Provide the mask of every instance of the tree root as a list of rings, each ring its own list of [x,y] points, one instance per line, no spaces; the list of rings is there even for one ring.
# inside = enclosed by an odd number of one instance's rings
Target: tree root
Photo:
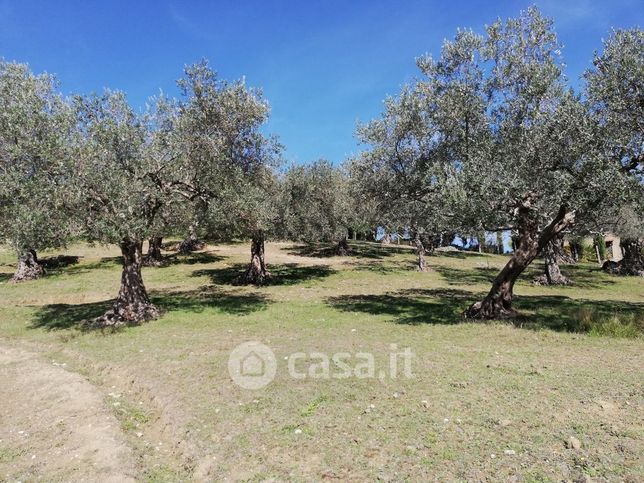
[[[20,257],[16,271],[10,281],[13,283],[17,283],[34,280],[40,278],[44,273],[44,267],[38,262],[35,251],[28,251]]]
[[[90,328],[117,328],[125,326],[135,326],[147,321],[158,318],[160,314],[160,310],[154,305],[150,303],[122,303],[116,302],[113,307],[104,314],[94,319],[85,322],[84,326]]]
[[[244,274],[240,275],[236,282],[240,285],[255,285],[260,286],[268,284],[273,278],[270,272],[266,271],[260,272],[256,271],[253,266],[250,266]]]
[[[540,286],[551,286],[572,285],[573,281],[566,277],[562,275],[562,276],[555,279],[550,279],[544,274],[534,278],[532,282],[533,285]]]
[[[517,311],[511,308],[506,308],[499,304],[490,303],[484,299],[472,305],[463,313],[463,317],[467,319],[478,320],[496,320],[516,317],[519,313]]]
[[[177,245],[177,249],[180,253],[185,254],[204,249],[206,243],[201,240],[194,238],[189,237],[184,240]]]

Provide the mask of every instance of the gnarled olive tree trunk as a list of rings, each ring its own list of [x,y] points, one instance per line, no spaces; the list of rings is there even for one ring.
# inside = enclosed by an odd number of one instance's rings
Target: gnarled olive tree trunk
[[[266,267],[265,258],[265,240],[263,232],[259,231],[253,235],[251,242],[251,260],[248,268],[241,278],[242,283],[261,285],[267,282],[271,276]]]
[[[163,263],[163,257],[161,251],[163,238],[159,236],[157,237],[153,237],[149,239],[149,244],[148,251],[145,257],[143,262],[145,266],[161,266]]]
[[[336,255],[341,256],[348,256],[351,252],[351,248],[348,243],[347,237],[345,236],[339,240],[337,245],[336,248]]]
[[[566,252],[564,245],[564,239],[561,234],[553,239],[552,244],[555,256],[556,262],[559,264],[574,264],[577,262],[573,255]]]
[[[96,319],[93,324],[104,327],[111,326],[134,325],[158,317],[160,311],[151,303],[144,285],[141,271],[143,258],[142,251],[142,241],[126,238],[120,244],[123,260],[123,266],[119,294],[111,309],[102,316]]]
[[[556,240],[552,240],[548,242],[543,250],[544,266],[544,274],[536,278],[533,283],[540,285],[567,285],[572,283],[571,280],[562,274],[559,265],[559,255],[556,248]]]
[[[518,227],[519,235],[515,251],[508,262],[494,280],[491,289],[485,298],[469,307],[464,314],[465,318],[480,319],[493,319],[516,314],[512,307],[513,289],[515,283],[520,275],[547,245],[553,239],[572,223],[575,215],[567,210],[567,206],[562,206],[555,217],[543,231],[539,233],[538,224],[530,208],[524,206],[519,209]]]
[[[11,281],[15,283],[32,280],[34,280],[42,276],[44,272],[42,265],[38,261],[36,251],[32,249],[25,252],[19,256],[17,268]]]
[[[417,233],[414,240],[416,249],[417,259],[417,270],[423,272],[428,270],[425,257],[426,253],[424,245],[419,235]]]
[[[417,260],[416,268],[418,271],[425,272],[430,270],[426,262],[426,256],[428,252],[433,252],[433,244],[429,236],[425,241],[423,238],[417,231],[413,231],[413,238],[414,244],[416,248]]]
[[[194,225],[191,225],[189,229],[189,235],[179,244],[178,249],[179,252],[184,254],[204,249],[205,243],[198,239]]]
[[[644,276],[644,240],[636,238],[626,238],[621,241],[621,245],[623,249],[624,256],[620,263],[620,273],[624,275],[635,275]]]

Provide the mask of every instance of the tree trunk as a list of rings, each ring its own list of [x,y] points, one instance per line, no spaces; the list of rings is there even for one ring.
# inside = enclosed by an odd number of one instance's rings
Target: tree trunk
[[[201,250],[205,247],[205,243],[197,238],[196,231],[194,226],[190,226],[189,231],[189,235],[179,244],[178,249],[179,252],[185,254],[195,251]]]
[[[575,263],[579,262],[581,257],[581,244],[576,240],[571,240],[570,242],[570,246],[571,256]]]
[[[351,248],[348,243],[346,236],[339,240],[337,245],[336,248],[336,255],[341,256],[348,256],[351,252]]]
[[[549,242],[566,228],[574,220],[574,215],[568,211],[565,206],[560,207],[559,212],[547,227],[539,235],[538,224],[533,218],[530,208],[523,205],[519,211],[518,227],[520,236],[511,258],[495,279],[487,296],[481,301],[474,304],[467,309],[464,314],[465,318],[480,319],[495,319],[516,314],[512,307],[513,289],[515,282],[521,274],[546,246]]]
[[[241,279],[241,283],[260,285],[264,284],[269,280],[271,276],[266,267],[265,258],[265,241],[263,233],[260,231],[253,235],[251,242],[251,260],[248,268]]]
[[[163,259],[161,251],[162,243],[163,238],[159,236],[157,237],[153,237],[149,239],[149,245],[148,252],[144,259],[144,266],[161,266],[163,263]]]
[[[558,236],[552,241],[552,245],[556,261],[559,264],[575,264],[576,262],[575,258],[567,253],[564,247],[564,241],[563,236]]]
[[[19,256],[17,268],[11,281],[15,283],[32,280],[39,278],[44,274],[44,269],[38,261],[36,251],[34,250],[28,250]]]
[[[623,248],[624,256],[620,263],[619,272],[624,275],[635,275],[644,276],[644,256],[643,252],[644,246],[644,240],[635,238],[627,238],[620,241]]]
[[[414,242],[416,247],[417,261],[417,271],[424,272],[428,271],[428,267],[427,267],[425,255],[426,255],[426,251],[420,235],[416,232],[414,236]]]
[[[503,254],[504,250],[503,249],[503,232],[500,231],[496,233],[496,250],[497,254]]]
[[[121,279],[121,284],[118,296],[111,309],[102,316],[94,320],[94,325],[105,327],[116,327],[126,325],[136,325],[144,321],[150,320],[159,316],[159,310],[151,303],[144,285],[141,271],[142,265],[142,242],[125,238],[120,245],[123,258],[123,267]]]
[[[571,280],[563,275],[560,270],[556,249],[556,240],[549,241],[543,251],[545,273],[541,276],[536,278],[533,283],[537,285],[567,285],[572,283]]]

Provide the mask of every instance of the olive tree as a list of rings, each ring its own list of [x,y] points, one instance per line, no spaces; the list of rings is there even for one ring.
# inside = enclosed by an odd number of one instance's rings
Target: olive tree
[[[184,77],[177,82],[182,93],[176,134],[181,152],[177,181],[172,184],[189,199],[194,209],[192,232],[204,234],[216,232],[220,238],[227,234],[251,237],[251,262],[245,280],[252,283],[262,283],[267,275],[264,260],[264,238],[272,223],[272,170],[279,162],[281,147],[275,138],[262,134],[261,128],[268,118],[269,108],[260,91],[247,87],[243,80],[232,82],[221,80],[206,62],[202,62],[186,68]]]
[[[531,8],[516,18],[495,22],[487,28],[484,37],[469,31],[460,31],[453,41],[445,42],[440,60],[425,58],[419,64],[427,78],[423,82],[438,92],[437,101],[441,131],[449,155],[458,168],[458,180],[466,194],[472,218],[480,219],[487,230],[512,229],[518,236],[516,247],[509,261],[494,280],[487,296],[466,310],[466,316],[472,318],[495,318],[513,313],[512,302],[514,284],[520,275],[548,244],[573,223],[577,210],[595,205],[599,191],[593,186],[611,175],[611,167],[593,154],[589,144],[594,131],[585,106],[566,86],[560,63],[560,48],[550,20],[543,17],[536,8]]]
[[[137,323],[157,317],[160,310],[151,303],[142,276],[143,255],[142,250],[143,241],[158,233],[158,227],[155,223],[162,207],[172,201],[174,195],[169,189],[172,179],[162,180],[166,172],[170,172],[169,159],[164,160],[159,157],[148,124],[131,109],[123,93],[109,91],[101,95],[77,96],[75,102],[77,117],[77,137],[73,171],[73,177],[80,202],[77,208],[78,217],[82,219],[88,239],[104,243],[115,243],[120,247],[123,259],[123,266],[119,293],[110,310],[94,322],[98,325],[111,326]]]
[[[280,218],[283,225],[283,236],[294,241],[303,241],[308,243],[321,241],[326,242],[332,241],[336,243],[336,254],[342,256],[348,255],[351,251],[347,239],[354,201],[349,195],[349,180],[345,170],[334,166],[327,160],[321,159],[307,165],[295,165],[290,167],[283,176],[281,192],[280,211]]]
[[[612,192],[606,199],[614,204],[614,230],[621,234],[624,256],[619,273],[639,275],[644,274],[644,223],[642,219],[644,191],[644,31],[640,29],[616,30],[604,43],[603,52],[595,54],[592,68],[586,72],[588,102],[593,118],[599,127],[600,151],[602,156],[615,165],[623,175],[623,188]]]
[[[58,92],[56,79],[48,74],[34,75],[26,65],[0,61],[0,235],[17,253],[18,265],[12,281],[18,282],[38,278],[44,271],[37,258],[37,250],[62,246],[76,231],[70,215],[69,164],[69,142],[73,121],[72,111]]]
[[[575,218],[600,208],[604,200],[624,186],[626,173],[621,162],[605,157],[597,150],[598,130],[582,100],[567,87],[560,60],[560,48],[550,20],[544,18],[534,6],[516,18],[493,23],[482,37],[460,34],[444,48],[443,58],[437,63],[428,62],[425,66],[426,73],[455,88],[448,96],[479,107],[478,117],[482,122],[478,147],[466,158],[461,158],[463,166],[460,177],[474,206],[490,207],[489,223],[500,223],[518,232],[518,243],[509,261],[493,281],[492,288],[483,300],[472,305],[465,313],[468,318],[495,318],[513,313],[512,302],[514,284],[525,268],[574,222]],[[476,72],[476,82],[467,85],[464,96],[458,90],[462,76],[453,74],[455,65],[460,70],[464,64],[468,72]],[[469,117],[458,109],[451,111],[464,122]]]
[[[415,243],[418,257],[417,270],[427,271],[425,256],[427,250],[432,251],[435,240],[444,229],[456,227],[456,219],[445,199],[456,194],[457,190],[448,181],[453,178],[452,170],[444,151],[445,146],[441,142],[439,127],[436,122],[435,91],[426,85],[418,84],[414,86],[406,86],[396,98],[388,98],[385,102],[385,110],[381,117],[366,124],[358,126],[357,135],[360,141],[371,147],[350,163],[352,176],[375,203],[379,223],[389,228],[394,228],[400,232],[408,230]]]

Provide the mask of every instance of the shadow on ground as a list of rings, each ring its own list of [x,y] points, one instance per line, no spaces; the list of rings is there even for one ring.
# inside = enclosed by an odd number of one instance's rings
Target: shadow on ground
[[[256,311],[265,309],[269,302],[264,295],[255,293],[243,294],[232,294],[220,291],[212,287],[203,287],[192,291],[152,291],[150,295],[151,301],[164,313],[179,311],[198,313],[206,309],[215,309],[228,314],[237,315],[246,315]],[[100,302],[81,304],[53,304],[40,307],[35,315],[30,328],[37,329],[56,330],[76,328],[83,330],[94,330],[95,328],[84,323],[104,314],[111,306],[115,300],[109,300]]]
[[[79,256],[63,255],[55,256],[39,259],[39,263],[42,265],[45,270],[54,271],[58,270],[74,265],[78,264],[80,258]]]
[[[51,304],[40,307],[35,314],[31,324],[30,328],[35,329],[58,330],[77,328],[85,330],[88,328],[82,323],[91,320],[102,315],[111,307],[113,300],[81,304]]]
[[[489,255],[486,253],[480,253],[475,251],[471,251],[459,249],[450,250],[436,249],[435,254],[446,257],[450,258],[465,259],[474,257],[483,258],[487,257]]]
[[[615,316],[621,319],[632,319],[639,322],[639,326],[644,326],[644,304],[638,303],[619,301],[576,299],[560,295],[547,295],[543,296],[515,296],[513,306],[520,313],[513,322],[520,327],[539,330],[545,328],[557,331],[570,332],[588,332],[591,328],[584,323],[584,314],[592,314],[595,319],[609,318]]]
[[[175,311],[200,312],[206,309],[216,309],[227,314],[238,315],[246,315],[266,308],[269,301],[263,294],[255,293],[237,293],[233,294],[222,291],[214,287],[202,287],[196,290],[186,291],[155,291],[151,293],[151,301],[164,311],[169,312]]]
[[[93,262],[77,264],[79,257],[60,256],[55,258],[61,258],[76,259],[73,263],[62,264],[58,262],[57,266],[54,262],[52,273],[58,273],[77,274],[86,273],[93,270],[120,268],[122,265],[122,256],[107,257],[103,257],[99,260]],[[168,266],[181,264],[190,265],[214,263],[224,260],[224,258],[211,252],[195,252],[186,254],[173,253],[163,256],[163,261],[161,266],[151,268],[162,268]],[[43,259],[46,268],[49,270],[47,263],[49,259]]]
[[[346,258],[355,257],[359,258],[380,259],[398,254],[405,254],[414,253],[410,247],[394,245],[384,245],[377,243],[349,241],[351,252]],[[310,243],[300,245],[281,248],[288,251],[288,255],[297,256],[321,258],[325,258],[337,256],[336,251],[337,244],[333,243]]]
[[[600,289],[615,284],[614,276],[605,273],[598,267],[596,268],[585,265],[561,265],[560,267],[563,274],[572,280],[572,284],[568,286],[557,286],[557,290],[578,289]],[[449,285],[478,284],[487,284],[491,283],[500,271],[500,268],[490,267],[477,267],[469,269],[464,269],[442,266],[432,266],[429,258],[428,263],[446,280]],[[543,262],[539,261],[526,269],[519,280],[530,283],[537,277],[544,273]]]
[[[174,253],[166,255],[163,255],[163,262],[162,267],[167,266],[181,264],[189,265],[213,263],[223,261],[224,257],[217,255],[212,252],[193,252],[185,254],[179,253]]]
[[[71,274],[76,274],[85,273],[89,271],[95,270],[108,269],[116,267],[120,267],[122,264],[122,256],[115,256],[113,257],[102,257],[101,259],[94,262],[78,264],[76,264],[65,270],[66,273]]]
[[[44,269],[47,275],[55,275],[62,272],[66,268],[78,264],[80,258],[79,256],[61,255],[41,258],[39,258],[38,262]],[[0,282],[5,282],[11,280],[15,272],[2,272],[0,275]]]
[[[359,261],[347,261],[344,265],[356,271],[365,271],[386,274],[404,271],[411,271],[415,270],[416,266],[415,264],[410,262],[394,263],[386,263],[383,261],[372,261],[364,263]]]
[[[347,295],[328,298],[326,303],[341,311],[366,313],[374,315],[388,315],[394,323],[415,325],[420,324],[454,324],[464,321],[462,313],[470,304],[483,298],[486,293],[475,293],[454,289],[411,289],[376,295]],[[582,313],[591,313],[596,317],[610,317],[616,315],[644,322],[644,304],[618,301],[598,301],[582,299],[574,299],[564,296],[515,296],[514,306],[520,313],[510,321],[519,327],[536,330],[546,328],[557,331],[574,332],[585,332],[591,329],[584,325]]]
[[[317,280],[335,274],[335,270],[326,265],[306,266],[291,263],[293,264],[270,265],[268,267],[271,277],[264,285],[290,285]],[[244,273],[248,266],[247,264],[235,264],[231,266],[222,268],[198,270],[193,272],[193,276],[208,276],[214,285],[241,285],[240,278]]]
[[[461,314],[467,304],[467,300],[472,298],[472,293],[454,289],[410,289],[376,295],[345,295],[328,298],[325,302],[339,310],[347,312],[361,312],[376,315],[384,314],[392,317],[393,322],[413,325],[424,324],[455,324],[461,320]]]
[[[450,285],[479,284],[490,284],[499,272],[499,268],[487,267],[478,267],[470,269],[460,269],[443,266],[435,266],[431,264],[431,259],[427,261],[431,268],[436,270],[447,282]]]

